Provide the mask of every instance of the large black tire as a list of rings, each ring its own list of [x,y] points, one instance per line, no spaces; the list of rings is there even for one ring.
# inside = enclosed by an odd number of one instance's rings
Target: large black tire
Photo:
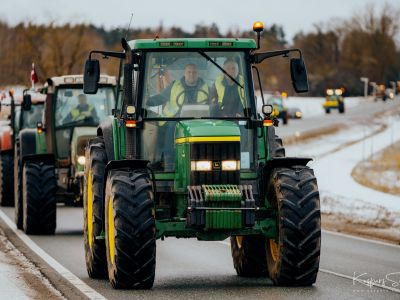
[[[274,152],[272,156],[273,157],[285,157],[285,148],[283,146],[283,142],[281,138],[279,136],[275,135],[275,147]]]
[[[330,114],[330,109],[328,108],[325,109],[326,114]]]
[[[115,170],[110,172],[107,178],[105,199],[106,199],[105,215],[106,223],[106,240],[108,271],[109,279],[112,286],[116,288],[150,289],[153,285],[154,281],[156,260],[155,217],[154,198],[152,190],[152,184],[146,170],[123,171],[119,170]]]
[[[345,109],[344,104],[343,104],[339,106],[339,110],[338,108],[340,114],[341,114],[345,113]]]
[[[14,213],[14,217],[17,228],[23,230],[23,218],[22,195],[22,167],[20,157],[20,145],[18,139],[15,144],[14,161]]]
[[[57,186],[55,174],[55,169],[54,165],[43,162],[26,162],[23,167],[22,176],[22,196],[23,218],[23,229],[26,234],[44,234],[49,235],[55,233],[56,225],[56,194]]]
[[[269,276],[275,285],[292,286],[308,286],[313,284],[316,280],[319,266],[321,239],[320,205],[319,194],[316,180],[313,170],[304,166],[298,166],[291,168],[280,168],[272,171],[268,184],[268,192],[267,197],[270,202],[271,206],[277,208],[277,220],[278,236],[277,240],[268,240],[267,245],[267,260]]]
[[[253,277],[268,276],[266,249],[267,239],[262,236],[231,236],[231,250],[234,266],[236,271],[239,276]],[[281,138],[277,135],[274,136],[274,150],[270,157],[285,157],[285,149]]]
[[[231,250],[233,261],[234,267],[236,271],[239,276],[249,277],[253,277],[268,276],[267,260],[266,255],[266,243],[267,239],[262,236],[231,236]]]
[[[14,206],[14,180],[13,153],[8,151],[1,154],[0,155],[0,206]]]
[[[103,138],[95,138],[90,141],[85,153],[86,158],[83,200],[84,214],[84,243],[86,267],[89,277],[94,278],[107,278],[107,259],[104,239],[95,239],[104,232],[104,201],[103,196],[104,176],[104,172],[107,159],[104,142]]]

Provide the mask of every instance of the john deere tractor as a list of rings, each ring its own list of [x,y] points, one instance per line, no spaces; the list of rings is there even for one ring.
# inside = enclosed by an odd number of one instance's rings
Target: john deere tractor
[[[95,137],[98,124],[111,115],[111,111],[115,106],[115,92],[116,82],[115,77],[100,75],[99,80],[99,89],[97,95],[87,96],[83,94],[83,75],[69,75],[48,79],[42,91],[45,95],[44,123],[40,122],[32,129],[24,129],[20,131],[16,140],[14,161],[15,173],[14,187],[15,191],[15,220],[17,227],[29,234],[54,234],[56,226],[56,203],[61,202],[69,204],[77,204],[82,203],[84,166],[85,162],[84,149],[89,138]],[[23,102],[30,102],[29,98]]]
[[[330,113],[331,109],[338,109],[339,113],[341,113],[341,114],[345,112],[345,108],[344,99],[342,95],[344,90],[340,89],[327,89],[326,93],[326,97],[325,100],[323,104],[323,108],[325,109],[326,115]]]
[[[157,39],[122,40],[123,52],[91,51],[85,65],[84,93],[93,94],[97,92],[100,64],[95,54],[121,59],[122,101],[112,120],[98,126],[97,137],[90,140],[86,152],[84,203],[84,242],[87,271],[91,278],[108,278],[114,288],[150,289],[153,285],[156,263],[156,240],[169,237],[194,238],[204,241],[219,241],[230,238],[233,264],[239,276],[256,276],[269,277],[276,285],[295,286],[308,286],[315,282],[318,274],[321,242],[319,193],[313,170],[307,166],[309,158],[286,157],[282,141],[275,133],[271,104],[262,106],[262,116],[257,112],[253,81],[261,82],[257,66],[266,59],[276,56],[290,57],[290,67],[293,85],[297,93],[308,91],[307,75],[300,49],[290,49],[259,53],[257,43],[251,39],[210,38],[194,39]],[[229,113],[219,105],[219,99],[212,87],[223,78],[230,79],[242,97],[241,105],[228,107]],[[186,99],[182,78],[185,68],[188,64],[196,66],[201,83],[196,89],[191,102]],[[155,106],[153,97],[159,94],[159,78],[167,76],[172,93],[165,103]],[[238,69],[237,77],[223,68],[227,60],[236,62]],[[262,24],[256,23],[254,27],[259,41]]]
[[[8,115],[10,122],[0,133],[0,206],[14,206],[14,155],[15,136],[17,136],[19,131],[25,128],[36,128],[37,122],[41,122],[42,118],[42,113],[44,106],[44,100],[43,95],[27,89],[23,90],[23,99],[30,99],[29,102],[22,101],[16,102],[14,99],[14,93],[10,91],[10,101],[7,103],[1,103],[0,110],[7,111],[6,114]],[[31,95],[34,97],[31,99]]]

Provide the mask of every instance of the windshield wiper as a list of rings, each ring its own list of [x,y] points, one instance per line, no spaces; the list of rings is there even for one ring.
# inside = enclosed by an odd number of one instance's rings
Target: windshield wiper
[[[234,78],[229,74],[218,64],[209,56],[205,53],[201,51],[199,51],[197,52],[205,58],[212,63],[220,70],[226,75],[237,85],[243,89],[245,88]]]

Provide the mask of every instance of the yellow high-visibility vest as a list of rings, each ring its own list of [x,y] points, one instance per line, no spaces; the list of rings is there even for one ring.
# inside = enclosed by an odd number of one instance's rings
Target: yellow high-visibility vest
[[[75,121],[84,120],[87,115],[81,114],[86,111],[81,111],[77,108],[76,107],[71,110],[71,112],[72,120]],[[93,113],[94,107],[95,106],[89,105],[88,104],[88,108],[87,112],[91,113],[89,114],[91,115]]]
[[[164,117],[172,117],[176,115],[179,111],[183,104],[185,96],[185,89],[181,81],[177,79],[174,83],[171,89],[170,99],[164,107],[163,112]],[[197,92],[197,101],[196,99],[197,104],[207,104],[208,100],[209,90],[208,86],[205,82]]]
[[[218,101],[219,107],[221,110],[223,107],[223,100],[225,92],[225,86],[223,82],[225,75],[221,74],[222,75],[218,75],[215,81],[215,85],[218,97]],[[239,97],[244,108],[245,106],[245,96],[244,89],[243,89],[239,86],[237,86]],[[239,74],[239,78],[238,82],[243,86],[244,86],[244,77],[240,75]]]

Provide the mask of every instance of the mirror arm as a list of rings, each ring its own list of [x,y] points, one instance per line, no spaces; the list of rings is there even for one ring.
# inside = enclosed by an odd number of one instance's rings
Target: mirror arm
[[[89,60],[92,60],[92,54],[101,54],[105,57],[103,58],[113,57],[121,59],[125,59],[126,58],[126,54],[123,52],[106,51],[98,50],[91,50],[89,54]]]
[[[271,51],[259,53],[254,53],[252,56],[252,63],[256,64],[260,63],[264,60],[273,57],[280,56],[287,57],[290,52],[298,52],[301,59],[302,59],[302,55],[301,50],[297,48],[292,48],[294,49],[287,49],[283,50]]]
[[[264,99],[262,87],[260,77],[259,71],[257,67],[256,66],[252,66],[253,69],[255,69],[257,74],[259,86],[261,95],[261,97],[263,105],[265,105],[265,101]]]

